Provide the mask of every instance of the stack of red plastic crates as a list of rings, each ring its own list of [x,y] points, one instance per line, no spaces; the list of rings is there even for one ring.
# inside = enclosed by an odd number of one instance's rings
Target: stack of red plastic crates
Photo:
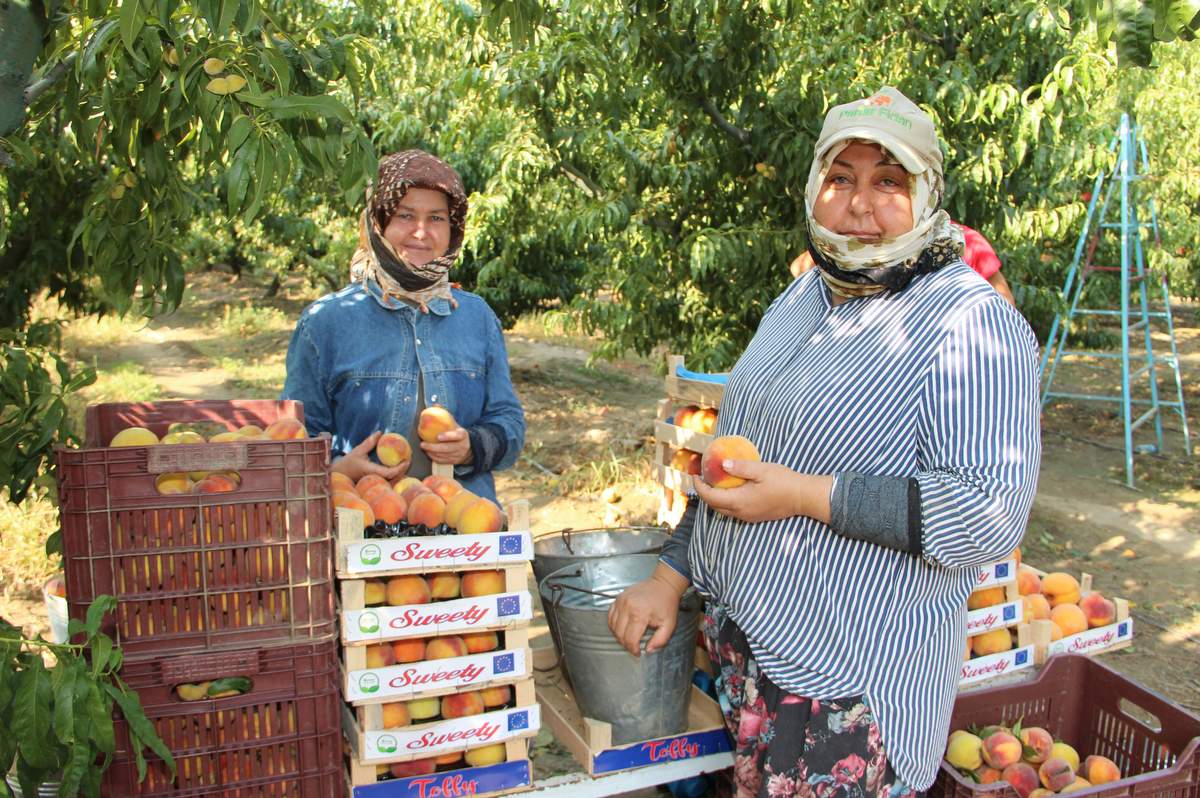
[[[345,794],[340,725],[339,669],[333,589],[328,439],[243,439],[227,442],[109,448],[106,444],[122,429],[141,425],[161,437],[173,423],[203,423],[232,430],[251,424],[264,428],[281,418],[304,418],[296,402],[245,400],[96,405],[87,410],[85,448],[57,450],[64,560],[70,615],[82,619],[94,597],[110,593],[118,602],[105,630],[124,649],[123,679],[138,693],[147,716],[175,757],[177,772],[173,782],[163,761],[150,757],[147,778],[140,783],[125,729],[117,724],[117,754],[105,777],[103,794],[129,796],[269,795],[326,798]],[[155,485],[159,473],[237,470],[241,485],[229,492],[161,495]],[[180,695],[223,679],[235,679],[242,691],[206,691],[192,701]]]

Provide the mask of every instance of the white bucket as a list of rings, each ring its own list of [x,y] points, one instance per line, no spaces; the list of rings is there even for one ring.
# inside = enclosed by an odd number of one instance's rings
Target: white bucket
[[[68,606],[66,598],[55,593],[53,589],[60,586],[64,588],[61,592],[65,592],[65,582],[62,574],[57,574],[46,581],[43,586],[43,596],[50,624],[50,632],[51,642],[60,644],[68,642]]]

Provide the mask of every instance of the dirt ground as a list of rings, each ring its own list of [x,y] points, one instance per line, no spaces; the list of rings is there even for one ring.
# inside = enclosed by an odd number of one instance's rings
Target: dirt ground
[[[1137,456],[1138,489],[1125,488],[1122,428],[1114,406],[1052,401],[1043,416],[1044,453],[1037,496],[1023,547],[1025,561],[1042,569],[1092,573],[1100,591],[1129,599],[1136,627],[1133,647],[1101,657],[1112,666],[1196,712],[1200,712],[1200,466],[1186,456],[1177,415],[1166,417],[1164,453]],[[654,523],[659,491],[650,476],[655,406],[664,393],[658,361],[634,359],[613,363],[588,364],[587,344],[524,322],[507,335],[513,379],[527,411],[528,441],[518,465],[498,476],[498,491],[505,500],[530,499],[535,536],[561,529]],[[207,398],[250,395],[189,341],[206,314],[222,303],[259,302],[261,287],[218,272],[198,275],[190,288],[193,298],[186,310],[151,322],[106,359],[134,359],[163,384],[164,397]],[[1196,307],[1181,304],[1175,312],[1186,400],[1193,435],[1200,430],[1200,325]],[[1064,362],[1056,390],[1082,386],[1111,393],[1120,391],[1115,371],[1086,372]],[[46,628],[41,603],[20,597],[0,598],[0,615],[35,631]],[[272,303],[293,319],[308,298],[295,287]],[[539,738],[538,747],[553,751],[552,741]],[[1143,432],[1138,441],[1153,440]],[[286,333],[278,343],[286,349]]]

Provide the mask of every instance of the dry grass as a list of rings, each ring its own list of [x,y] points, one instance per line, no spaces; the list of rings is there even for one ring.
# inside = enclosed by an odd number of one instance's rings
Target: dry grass
[[[62,567],[58,557],[48,558],[45,552],[45,539],[58,528],[58,515],[56,506],[45,496],[31,496],[19,505],[10,504],[6,491],[0,494],[0,540],[4,541],[0,549],[0,595],[6,598],[39,598],[42,583]]]

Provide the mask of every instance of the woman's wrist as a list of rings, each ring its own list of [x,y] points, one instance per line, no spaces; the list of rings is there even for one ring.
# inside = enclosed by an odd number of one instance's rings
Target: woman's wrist
[[[659,562],[650,578],[668,587],[674,591],[681,597],[690,585],[689,581],[677,571],[664,563]]]
[[[794,515],[809,517],[826,524],[830,523],[831,513],[831,503],[830,498],[834,480],[833,475],[817,475],[797,473],[797,485],[793,494],[794,508]]]

